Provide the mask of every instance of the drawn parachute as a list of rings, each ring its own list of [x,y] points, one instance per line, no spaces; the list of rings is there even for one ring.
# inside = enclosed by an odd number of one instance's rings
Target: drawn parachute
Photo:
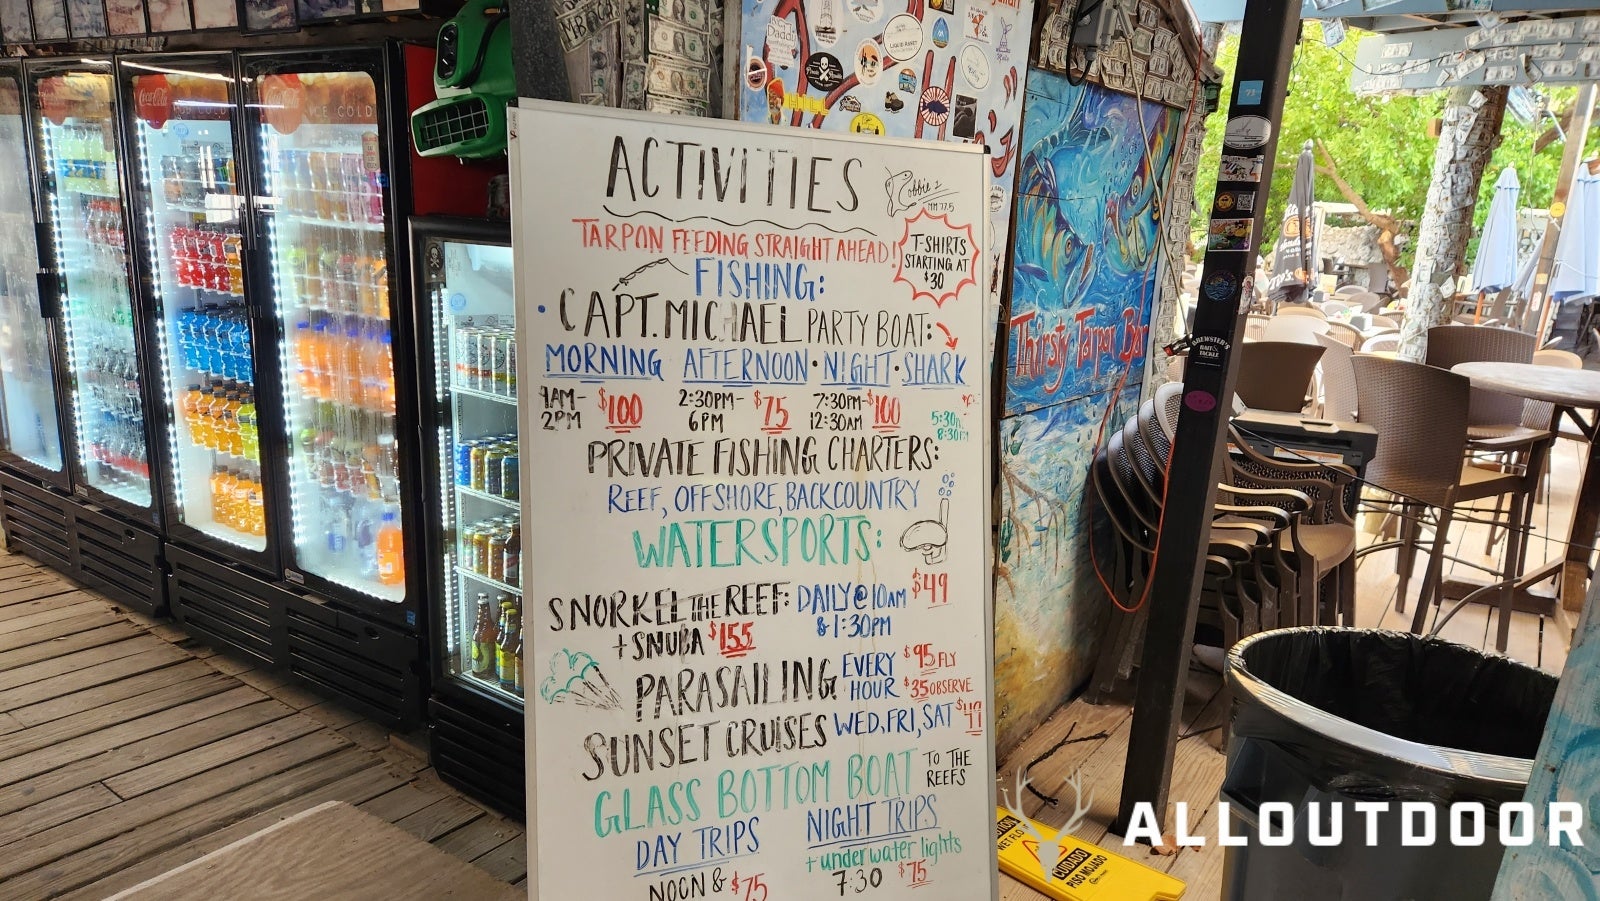
[[[549,675],[541,682],[540,695],[545,701],[552,704],[570,702],[583,706],[604,709],[622,709],[621,699],[602,672],[593,657],[587,652],[562,650],[552,656],[549,663]]]

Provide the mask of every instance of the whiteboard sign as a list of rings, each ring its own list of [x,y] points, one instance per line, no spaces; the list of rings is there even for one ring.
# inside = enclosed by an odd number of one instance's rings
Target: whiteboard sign
[[[973,147],[875,140],[522,101],[511,121],[523,449],[530,886],[538,899],[805,901],[828,898],[982,898],[994,896],[993,773],[985,293],[986,156]]]

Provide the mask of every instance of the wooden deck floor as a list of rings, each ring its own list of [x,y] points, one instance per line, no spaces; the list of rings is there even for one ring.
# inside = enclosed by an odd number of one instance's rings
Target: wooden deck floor
[[[192,642],[177,626],[143,620],[25,558],[0,552],[0,900],[101,899],[329,799],[342,799],[507,882],[522,885],[527,873],[521,826],[486,811],[439,782],[414,746],[347,710]]]

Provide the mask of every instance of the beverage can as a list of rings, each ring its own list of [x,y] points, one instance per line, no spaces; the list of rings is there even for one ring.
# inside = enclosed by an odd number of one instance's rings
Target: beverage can
[[[505,456],[503,445],[497,445],[491,447],[485,456],[484,463],[485,478],[482,490],[491,495],[501,496],[503,491],[502,462]]]
[[[467,524],[462,527],[460,531],[461,557],[460,566],[469,571],[477,571],[474,561],[474,557],[476,545],[476,534],[479,527],[475,524]]]
[[[518,500],[520,495],[520,477],[519,454],[518,450],[514,444],[500,460],[501,475],[500,480],[501,491],[500,496],[509,500]]]
[[[494,392],[504,395],[512,393],[512,381],[508,366],[511,332],[499,331],[494,334],[493,355],[491,370]]]
[[[473,571],[487,576],[490,568],[490,543],[495,531],[493,527],[487,527],[481,523],[479,528],[475,531],[473,541]]]
[[[474,328],[463,328],[457,331],[457,383],[465,387],[476,387],[479,362],[479,330]]]
[[[475,444],[470,453],[470,488],[479,491],[485,491],[487,474],[486,465],[488,452],[491,446],[491,442],[484,441]]]
[[[472,387],[482,391],[494,392],[493,366],[496,339],[494,331],[487,329],[482,329],[478,334],[478,348],[477,367],[475,371],[475,379]]]
[[[458,440],[456,447],[455,471],[456,484],[465,487],[470,487],[472,483],[471,474],[471,453],[477,441],[469,440]]]
[[[505,582],[505,552],[509,542],[510,530],[502,528],[494,531],[490,536],[488,548],[487,575],[493,580]]]
[[[514,331],[508,333],[507,339],[505,368],[507,383],[506,393],[514,396],[517,392],[517,339]]]

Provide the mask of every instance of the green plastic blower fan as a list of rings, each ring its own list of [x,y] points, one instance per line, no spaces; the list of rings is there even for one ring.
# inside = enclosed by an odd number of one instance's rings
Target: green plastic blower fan
[[[503,154],[507,145],[506,108],[515,93],[510,30],[504,27],[508,17],[505,0],[469,0],[459,13],[442,27],[437,38],[437,59],[433,77],[437,98],[411,113],[411,130],[418,153],[425,157],[449,155],[466,158],[485,158]]]

